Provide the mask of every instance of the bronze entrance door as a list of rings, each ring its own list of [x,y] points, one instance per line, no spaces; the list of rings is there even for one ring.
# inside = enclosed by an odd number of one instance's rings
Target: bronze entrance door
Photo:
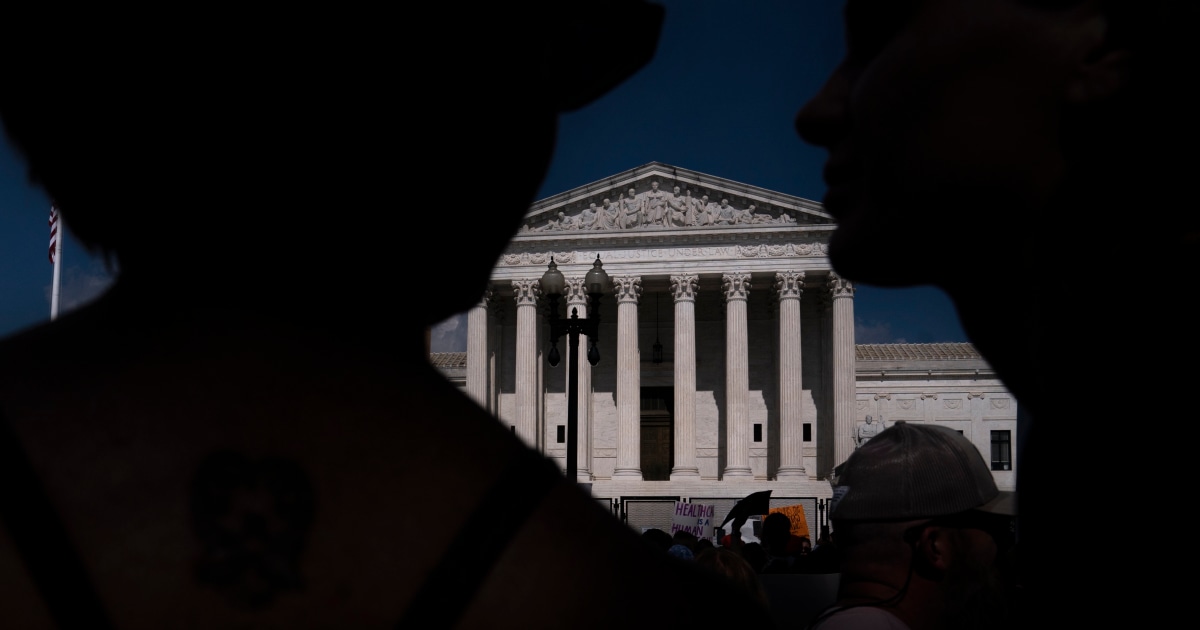
[[[647,481],[669,480],[673,462],[673,387],[643,387],[641,399],[641,438],[640,463],[643,479]]]

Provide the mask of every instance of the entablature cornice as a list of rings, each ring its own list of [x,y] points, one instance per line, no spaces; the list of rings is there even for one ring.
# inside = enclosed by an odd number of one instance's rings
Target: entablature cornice
[[[868,382],[891,383],[925,381],[939,381],[956,380],[970,382],[990,381],[994,380],[999,384],[995,372],[989,368],[985,369],[961,369],[949,368],[930,370],[905,369],[901,368],[881,370],[873,366],[864,366],[860,364],[856,366],[856,381]]]
[[[657,242],[643,238],[618,240],[543,241],[515,243],[498,259],[492,278],[501,279],[541,274],[552,258],[566,276],[586,274],[598,255],[609,275],[618,273],[659,275],[684,272],[715,274],[728,272],[771,273],[782,271],[816,271],[814,278],[829,269],[825,232],[799,234],[794,230],[789,233],[771,233],[740,235],[745,237],[714,240],[699,238],[670,238]]]
[[[877,360],[858,358],[856,362],[859,367],[865,370],[877,372],[881,371],[894,372],[900,371],[924,373],[928,371],[937,372],[951,371],[976,372],[993,372],[991,366],[983,358],[951,358],[938,360],[930,359],[913,359],[907,360],[899,359]]]
[[[574,237],[548,236],[515,237],[499,260],[497,266],[546,265],[553,254],[557,263],[581,262],[573,259],[575,252],[598,252],[603,261],[628,259],[657,258],[688,260],[703,258],[733,260],[749,258],[781,258],[812,257],[824,259],[827,255],[827,242],[833,227],[797,228],[747,231],[737,230],[722,230],[698,233],[685,230],[661,230],[649,233],[596,235]],[[596,256],[592,255],[586,262],[590,263]]]
[[[672,228],[656,227],[645,227],[638,230],[618,231],[576,231],[540,233],[518,233],[511,241],[506,251],[511,253],[545,251],[549,249],[639,247],[653,246],[666,244],[679,245],[708,245],[810,243],[826,243],[836,226],[791,226],[749,225],[741,226],[697,228],[693,227]]]

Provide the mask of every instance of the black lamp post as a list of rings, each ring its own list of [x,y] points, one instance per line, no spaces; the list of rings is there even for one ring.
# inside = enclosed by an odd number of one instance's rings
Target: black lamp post
[[[568,377],[568,403],[566,475],[573,482],[577,480],[578,461],[578,374],[579,370],[578,343],[580,334],[587,336],[589,341],[587,355],[589,363],[594,366],[600,359],[596,343],[600,319],[599,306],[601,295],[610,292],[611,283],[608,275],[604,270],[598,254],[593,267],[585,276],[584,289],[588,298],[588,317],[578,318],[577,308],[572,310],[569,318],[559,318],[558,303],[565,289],[565,280],[552,257],[547,270],[540,280],[541,291],[548,298],[551,348],[548,357],[549,364],[555,368],[561,360],[557,345],[558,339],[565,333],[568,337],[568,355],[571,368]]]

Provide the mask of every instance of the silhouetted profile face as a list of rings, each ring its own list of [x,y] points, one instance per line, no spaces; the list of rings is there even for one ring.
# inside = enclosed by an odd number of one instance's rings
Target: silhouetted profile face
[[[939,587],[947,606],[943,613],[943,621],[947,627],[976,628],[1006,628],[1010,622],[1010,603],[1007,598],[1003,577],[997,563],[997,545],[989,535],[978,529],[951,530],[948,534],[955,539],[955,557]]]
[[[803,140],[830,150],[823,174],[828,187],[823,203],[839,224],[829,247],[834,269],[853,280],[886,285],[909,285],[938,281],[932,274],[1011,240],[1024,212],[1044,208],[1063,173],[1064,159],[1059,139],[1064,110],[1070,105],[1073,73],[1083,52],[1102,30],[1089,27],[1093,9],[1043,9],[1015,0],[848,0],[845,11],[847,54],[818,94],[799,111],[795,126]]]

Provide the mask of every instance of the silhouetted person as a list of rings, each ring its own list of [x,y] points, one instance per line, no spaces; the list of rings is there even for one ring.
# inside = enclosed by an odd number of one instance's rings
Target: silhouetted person
[[[703,551],[695,557],[695,563],[700,566],[719,575],[745,593],[750,595],[765,609],[769,607],[767,593],[752,564],[744,557],[731,549],[720,547],[714,547]]]
[[[672,536],[662,529],[656,528],[649,528],[642,532],[641,536],[644,541],[656,549],[665,552],[672,546],[673,542]]]
[[[1178,401],[1171,393],[1191,390],[1198,370],[1181,359],[1197,355],[1198,330],[1180,292],[1195,284],[1200,216],[1192,207],[1195,155],[1186,150],[1198,140],[1195,90],[1180,93],[1180,79],[1194,73],[1197,50],[1191,42],[1200,7],[1185,0],[979,0],[924,0],[901,3],[849,2],[846,6],[847,54],[820,92],[798,112],[795,125],[802,139],[827,149],[825,209],[838,221],[828,249],[834,271],[855,282],[892,287],[933,284],[951,297],[967,334],[1018,401],[1017,480],[1021,503],[1020,554],[1023,582],[1032,593],[1031,611],[1061,605],[1059,576],[1069,573],[1079,589],[1115,606],[1146,601],[1128,590],[1147,587],[1110,580],[1093,551],[1106,545],[1106,528],[1058,529],[1121,495],[1114,483],[1096,481],[1098,453],[1135,477],[1152,470],[1154,480],[1187,478],[1183,465],[1193,459],[1186,441],[1166,439],[1152,424],[1176,416]],[[1075,396],[1072,373],[1080,366],[1128,366],[1122,370],[1088,370],[1093,395]],[[1149,505],[1180,489],[1169,481],[1141,488]],[[1129,569],[1129,576],[1157,571],[1147,560]],[[1166,538],[1191,538],[1181,527]],[[1154,590],[1153,599],[1183,601]]]
[[[164,10],[149,18],[104,25],[9,19],[29,41],[60,42],[78,52],[5,65],[0,111],[7,133],[78,239],[117,262],[117,281],[97,302],[0,342],[0,441],[6,489],[0,540],[0,616],[6,627],[249,627],[616,627],[636,617],[663,628],[701,606],[714,624],[770,625],[755,603],[701,570],[644,546],[635,533],[443,377],[427,360],[426,328],[478,302],[494,265],[533,200],[552,156],[558,114],[585,106],[637,71],[652,57],[664,15],[658,6],[636,0],[419,3],[379,10]]]
[[[1006,570],[1007,551],[1011,549],[1014,497],[998,490],[988,465],[971,442],[952,429],[932,424],[898,423],[875,436],[852,454],[838,478],[831,514],[843,555],[836,603],[812,626],[815,630],[865,629],[922,630],[953,628],[1006,628],[1011,621],[1009,601],[1011,573]]]
[[[802,552],[808,540],[791,532],[791,519],[780,511],[766,515],[762,522],[761,537],[762,546],[767,555],[767,561],[762,569],[761,573],[786,573],[801,572]]]
[[[672,540],[674,544],[682,544],[690,549],[694,550],[699,539],[696,535],[690,532],[680,529],[672,534]]]
[[[804,567],[805,572],[812,573],[836,573],[840,571],[841,554],[836,534],[832,531],[824,538],[825,542],[814,548],[805,558]]]

